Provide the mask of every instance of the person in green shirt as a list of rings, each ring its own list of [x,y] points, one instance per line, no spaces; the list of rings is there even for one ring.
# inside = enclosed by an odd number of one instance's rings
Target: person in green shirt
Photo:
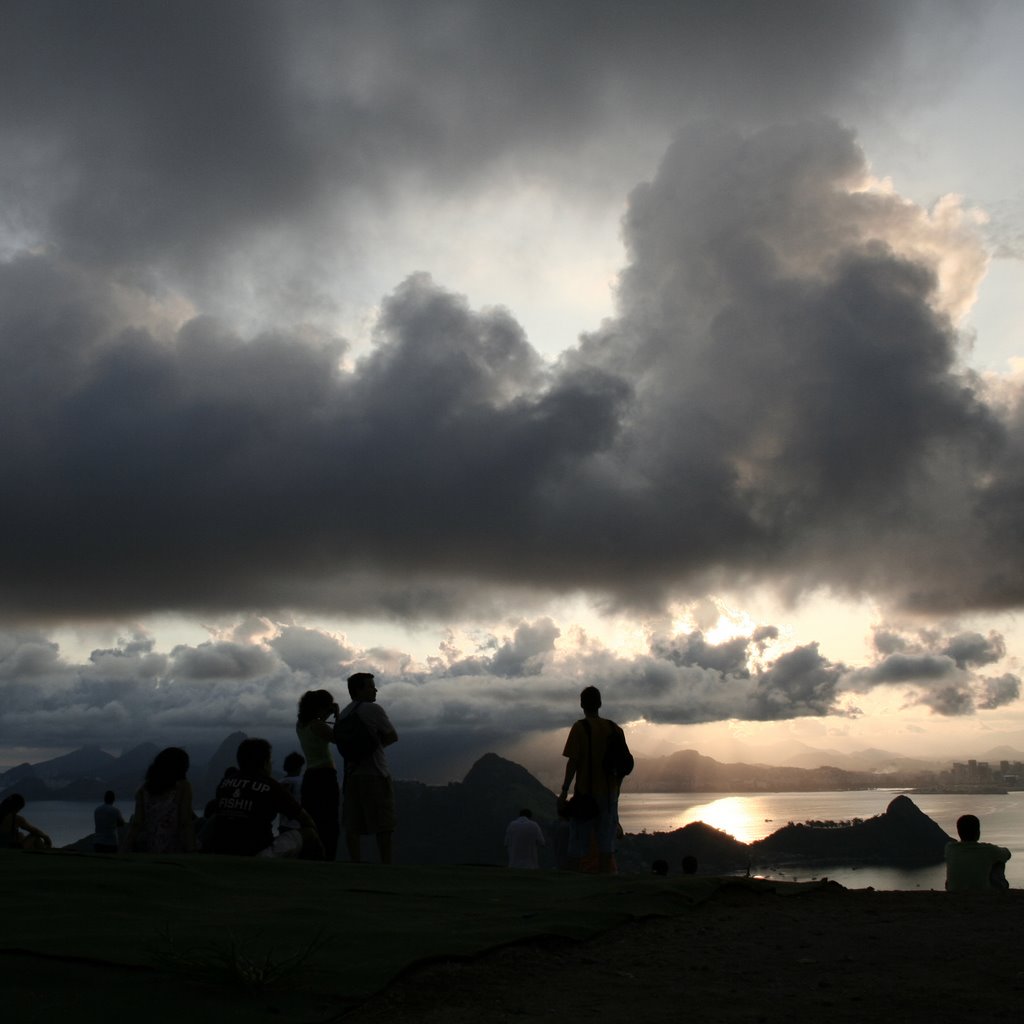
[[[945,888],[950,892],[1006,890],[1009,886],[1005,874],[1005,865],[1012,855],[1008,849],[980,842],[980,821],[975,815],[967,814],[957,820],[956,826],[960,841],[949,842],[944,850],[947,872]]]

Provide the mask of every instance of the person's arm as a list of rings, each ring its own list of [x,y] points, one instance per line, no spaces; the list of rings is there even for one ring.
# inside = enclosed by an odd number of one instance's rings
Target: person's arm
[[[52,845],[52,841],[48,835],[40,829],[33,825],[24,818],[20,816],[15,816],[15,826],[27,832],[31,835],[44,840],[47,844]]]
[[[378,741],[383,748],[398,742],[398,734],[383,708],[374,703],[368,706],[372,709],[371,713]]]
[[[577,766],[574,758],[570,757],[567,760],[562,788],[560,794],[560,800],[566,800],[568,793],[577,772]]]
[[[578,721],[571,727],[563,749],[563,756],[567,759],[562,788],[559,797],[559,802],[564,803],[578,771],[580,751],[580,731],[582,727]]]

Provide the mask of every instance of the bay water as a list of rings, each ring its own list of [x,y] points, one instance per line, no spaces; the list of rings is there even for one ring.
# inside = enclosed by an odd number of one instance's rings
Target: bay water
[[[623,829],[629,833],[670,831],[700,820],[747,843],[764,837],[791,822],[866,819],[882,813],[899,790],[764,793],[735,795],[716,793],[646,793],[625,789],[620,798],[619,815]],[[954,838],[956,820],[962,813],[975,813],[982,822],[982,839],[1010,849],[1013,856],[1007,867],[1006,876],[1014,888],[1024,887],[1024,790],[1004,794],[910,794],[915,804]],[[849,888],[902,889],[943,889],[945,866],[941,865],[913,870],[873,867],[852,867],[770,872],[770,877],[805,880],[826,875]],[[23,813],[28,820],[48,833],[59,848],[92,833],[94,804],[75,801],[40,801],[31,803]],[[131,800],[118,805],[127,819],[132,811]]]
[[[883,813],[891,800],[904,790],[763,793],[735,795],[716,793],[648,793],[626,791],[620,795],[619,816],[623,830],[629,833],[671,831],[700,820],[746,843],[761,839],[791,822],[864,820]],[[1024,887],[1024,790],[1003,794],[908,794],[918,808],[955,839],[955,822],[960,815],[970,813],[980,817],[983,840],[1010,849],[1012,857],[1005,872],[1012,888]],[[826,876],[849,888],[906,889],[943,889],[945,876],[944,864],[918,869],[882,867],[835,867],[764,872],[764,876],[790,880],[806,880]]]

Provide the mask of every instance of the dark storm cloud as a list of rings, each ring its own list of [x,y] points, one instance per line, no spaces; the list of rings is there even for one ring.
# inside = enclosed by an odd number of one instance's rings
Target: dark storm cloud
[[[583,591],[650,608],[677,593],[768,579],[791,592],[819,584],[928,609],[1014,605],[1024,597],[1019,520],[1024,421],[1018,406],[990,406],[979,382],[961,369],[940,270],[982,261],[978,247],[895,195],[861,190],[868,168],[851,132],[829,119],[748,127],[816,110],[864,89],[875,71],[897,69],[916,6],[875,3],[704,4],[474,4],[19,5],[9,14],[0,59],[0,155],[9,253],[0,266],[0,526],[6,549],[0,609],[14,617],[302,607],[401,617],[493,612],[511,595]],[[715,113],[746,125],[688,124],[650,181],[633,190],[622,227],[628,252],[615,315],[549,366],[508,309],[477,309],[419,272],[383,300],[371,352],[348,366],[346,342],[307,329],[277,328],[243,336],[229,321],[201,314],[178,326],[173,313],[218,288],[220,259],[257,249],[281,231],[314,260],[366,197],[416,192],[420,202],[530,170],[554,187],[586,188],[587,166],[623,144],[629,124],[658,125],[659,140],[695,113]],[[508,678],[535,673],[555,635],[549,632],[486,655]],[[675,668],[732,671],[747,648],[688,649],[675,653]],[[827,704],[831,675],[807,653],[799,707]],[[188,656],[184,677],[233,670],[228,648]],[[335,655],[281,644],[286,664],[317,672]],[[243,293],[257,303],[268,278],[252,265]],[[966,643],[948,654],[960,667],[983,664]],[[768,714],[778,682],[764,679],[758,705]]]
[[[852,134],[827,121],[742,134],[705,123],[676,141],[652,182],[635,190],[624,225],[631,259],[621,278],[618,315],[553,366],[545,365],[507,309],[475,310],[422,273],[410,277],[383,302],[372,352],[344,370],[342,341],[299,331],[275,331],[244,339],[213,317],[197,317],[173,333],[143,323],[138,292],[52,256],[23,254],[0,265],[0,469],[6,493],[0,523],[9,551],[0,600],[9,611],[93,614],[117,610],[304,606],[412,616],[470,608],[484,587],[598,591],[634,602],[657,602],[675,589],[767,577],[794,587],[816,584],[889,595],[912,606],[1010,603],[1024,594],[1005,554],[1020,544],[1013,512],[1021,465],[1008,457],[1018,428],[986,403],[977,381],[957,368],[955,331],[937,307],[936,270],[905,238],[924,217],[896,196],[849,190],[866,172]]]
[[[423,605],[442,606],[446,575],[530,582],[546,526],[545,505],[570,501],[563,480],[611,442],[629,385],[603,371],[583,369],[540,380],[536,356],[507,312],[476,313],[420,275],[401,286],[385,306],[376,351],[350,375],[339,370],[340,345],[267,334],[244,343],[211,319],[194,319],[167,342],[141,330],[103,331],[102,314],[113,300],[109,292],[38,257],[24,256],[0,268],[1,463],[8,500],[0,512],[0,531],[11,537],[11,560],[0,589],[8,606],[68,613],[81,608],[237,606],[241,587],[252,606],[305,602],[373,608],[381,584],[358,579],[360,569],[401,564],[403,599],[415,599],[423,577]],[[542,547],[553,559],[569,511]],[[508,559],[514,551],[532,553],[519,567]]]
[[[903,203],[894,196],[846,191],[864,172],[863,159],[849,134],[832,124],[774,128],[746,138],[712,125],[690,132],[672,147],[654,181],[634,192],[625,227],[633,259],[623,274],[620,318],[586,340],[581,357],[631,376],[637,398],[631,472],[674,482],[645,492],[673,517],[662,525],[650,510],[647,534],[670,548],[670,528],[700,541],[669,551],[664,568],[689,573],[721,562],[772,562],[774,572],[827,576],[833,584],[903,590],[908,602],[924,601],[917,563],[941,527],[933,505],[943,501],[945,516],[963,511],[957,528],[966,532],[979,468],[990,465],[1004,442],[1004,427],[981,401],[971,378],[956,371],[956,333],[935,307],[936,277],[926,261],[903,256],[886,241],[886,225],[900,233]],[[921,574],[926,580],[965,566],[955,553]],[[942,596],[951,604],[963,599],[967,586]],[[908,573],[893,553],[897,549],[915,568]]]
[[[379,217],[410,176],[437,193],[466,188],[501,166],[580,179],[565,163],[591,145],[591,180],[617,161],[625,131],[642,123],[666,133],[693,112],[765,118],[821,110],[824,103],[863,103],[888,85],[903,55],[916,4],[791,1],[766,12],[761,4],[539,2],[507,3],[454,0],[281,4],[272,1],[135,5],[46,1],[8,6],[0,50],[0,161],[6,188],[15,190],[3,217],[14,228],[56,243],[74,257],[136,268],[169,267],[202,292],[203,276],[265,234],[290,236],[296,247],[321,252],[339,242],[325,210],[371,202]],[[953,16],[965,34],[969,23],[942,8],[914,33]]]
[[[843,666],[832,663],[820,654],[817,644],[808,644],[780,656],[768,671],[756,675],[756,686],[751,696],[754,713],[751,717],[757,720],[780,720],[809,715],[821,716],[836,712],[837,689],[844,672]]]

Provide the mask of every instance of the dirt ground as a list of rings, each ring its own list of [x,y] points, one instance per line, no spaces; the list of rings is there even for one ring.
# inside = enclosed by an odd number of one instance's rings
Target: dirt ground
[[[824,889],[786,896],[729,886],[710,900],[675,918],[652,918],[626,925],[589,942],[543,941],[507,947],[468,961],[442,962],[415,968],[362,1006],[339,1017],[346,1024],[416,1021],[420,1024],[509,1024],[532,1020],[639,1024],[672,1020],[698,1024],[749,1022],[756,1024],[841,1024],[845,1022],[995,1022],[1024,1020],[1024,890],[993,897],[843,889],[835,884]]]

